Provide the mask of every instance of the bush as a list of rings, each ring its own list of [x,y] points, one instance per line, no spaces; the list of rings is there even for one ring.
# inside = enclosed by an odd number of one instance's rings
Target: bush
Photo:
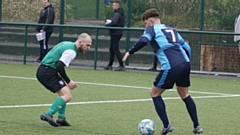
[[[37,22],[40,12],[43,8],[42,5],[42,0],[26,0],[22,1],[10,0],[3,0],[2,3],[2,20],[5,21],[9,21],[28,22]],[[60,6],[60,0],[51,0],[51,2],[55,10],[55,21],[59,21],[60,11],[59,12]],[[66,12],[64,16],[65,16],[65,19],[70,19],[71,17],[71,15]],[[70,5],[65,4],[66,11],[68,11],[71,9]]]

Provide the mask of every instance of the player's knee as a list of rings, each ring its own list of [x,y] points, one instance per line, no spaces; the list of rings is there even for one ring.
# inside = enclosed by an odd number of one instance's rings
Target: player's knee
[[[156,97],[161,96],[161,95],[165,90],[166,89],[158,88],[156,86],[152,85],[152,87],[150,91],[151,98],[152,96],[153,98]]]
[[[179,96],[182,98],[180,99],[184,99],[188,97],[190,95],[188,94],[183,94]]]
[[[70,101],[72,99],[72,95],[70,94],[66,94],[68,95],[63,95],[62,97],[66,103]]]
[[[154,98],[154,97],[158,97],[160,94],[160,92],[152,89],[150,91],[150,96]]]
[[[72,95],[70,95],[72,94],[68,95],[68,98],[67,96],[68,101],[66,102],[68,102],[72,99]]]
[[[181,98],[182,99],[184,99],[189,96],[188,87],[181,87],[177,86],[177,90],[179,95]]]

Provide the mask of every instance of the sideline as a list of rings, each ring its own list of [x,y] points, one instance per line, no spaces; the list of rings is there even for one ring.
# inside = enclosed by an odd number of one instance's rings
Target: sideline
[[[150,87],[146,87],[132,86],[124,85],[108,84],[98,83],[82,82],[76,82],[74,83],[81,84],[90,85],[101,86],[116,87],[124,88],[128,88],[139,89],[150,90]],[[18,79],[29,80],[38,80],[35,78],[24,77],[12,76],[6,76],[0,75],[0,78]],[[190,93],[206,94],[215,95],[227,95],[231,96],[232,95],[237,95],[235,94],[231,94],[221,93],[209,92],[205,92],[191,91],[190,89]],[[174,91],[174,92],[177,90],[171,89],[167,90],[168,91]]]
[[[67,105],[78,105],[95,104],[112,103],[122,103],[139,102],[152,101],[152,99],[134,99],[132,100],[117,100],[101,101],[97,101],[81,102],[77,102],[67,103]],[[51,106],[51,104],[33,104],[31,105],[16,105],[4,106],[0,106],[0,109],[7,108],[18,108],[35,107],[42,107]],[[220,96],[196,96],[191,98],[198,99],[215,98],[221,98],[236,97],[240,97],[240,95],[224,95]],[[166,100],[173,100],[180,99],[180,97],[167,97],[162,99]]]

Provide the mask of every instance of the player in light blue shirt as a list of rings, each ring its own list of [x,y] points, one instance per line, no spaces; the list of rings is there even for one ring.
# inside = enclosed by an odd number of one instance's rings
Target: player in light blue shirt
[[[190,47],[181,36],[175,29],[167,25],[161,24],[159,16],[159,12],[155,8],[149,9],[143,13],[142,18],[146,25],[146,28],[143,34],[140,38],[132,48],[130,48],[123,58],[123,62],[130,56],[149,43],[150,43],[153,49],[156,56],[161,64],[161,69],[154,82],[150,91],[150,94],[153,100],[154,105],[157,113],[163,123],[163,128],[160,135],[164,135],[170,132],[172,132],[174,128],[169,122],[168,117],[166,111],[165,104],[161,96],[162,93],[167,89],[171,89],[176,83],[176,88],[179,95],[184,102],[191,118],[193,123],[193,133],[202,133],[203,131],[198,121],[196,106],[194,101],[189,94],[188,90],[190,85],[190,69],[191,49]]]

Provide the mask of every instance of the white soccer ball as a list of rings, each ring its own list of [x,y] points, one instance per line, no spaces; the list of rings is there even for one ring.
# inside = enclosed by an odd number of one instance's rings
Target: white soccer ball
[[[138,127],[138,131],[139,131],[141,135],[153,135],[156,129],[156,125],[155,124],[152,120],[148,119],[144,119],[139,123]]]

